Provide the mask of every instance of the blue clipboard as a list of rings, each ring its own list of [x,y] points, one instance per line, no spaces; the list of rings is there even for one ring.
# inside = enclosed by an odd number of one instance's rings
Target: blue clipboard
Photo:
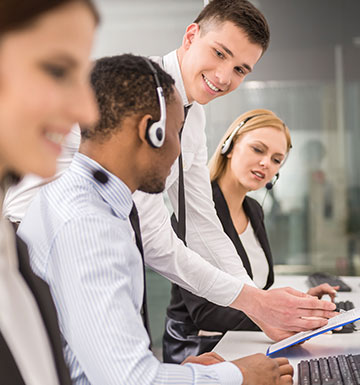
[[[300,332],[290,337],[269,346],[265,355],[269,356],[279,351],[289,347],[295,345],[331,330],[341,327],[349,323],[355,322],[360,319],[360,309],[355,308],[351,310],[344,312],[330,319],[327,325],[317,329],[304,332]]]

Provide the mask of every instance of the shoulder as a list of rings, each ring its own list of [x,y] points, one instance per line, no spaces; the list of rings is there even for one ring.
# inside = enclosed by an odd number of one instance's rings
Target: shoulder
[[[264,215],[262,207],[258,201],[252,197],[246,196],[244,200],[244,205],[248,207],[252,213],[253,213],[259,217],[260,217],[262,221],[264,217]]]

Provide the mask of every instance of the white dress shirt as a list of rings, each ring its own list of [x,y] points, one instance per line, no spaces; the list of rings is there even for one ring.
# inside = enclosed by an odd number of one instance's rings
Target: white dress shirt
[[[210,366],[190,364],[183,365],[163,364],[158,361],[149,349],[149,339],[140,314],[143,296],[143,270],[141,256],[132,238],[132,231],[128,218],[133,203],[130,191],[124,183],[93,160],[77,152],[70,167],[60,178],[42,188],[31,204],[18,230],[19,235],[28,243],[32,266],[35,272],[49,284],[58,312],[61,331],[64,338],[64,349],[66,361],[69,366],[72,380],[75,385],[151,385],[178,385],[242,384],[242,374],[234,364],[226,362]],[[93,170],[100,170],[108,176],[107,184],[103,184],[94,179]]]
[[[245,250],[248,257],[252,272],[253,276],[253,280],[257,287],[261,289],[265,287],[267,282],[269,271],[269,264],[266,257],[263,249],[258,239],[255,235],[255,233],[250,220],[244,232],[239,235],[240,240]]]
[[[54,177],[45,179],[38,176],[30,174],[26,176],[17,184],[8,189],[4,200],[3,215],[8,218],[12,223],[20,222],[24,216],[27,209],[36,193],[42,185],[44,185],[50,181],[55,179],[61,175],[70,165],[74,154],[79,147],[81,138],[79,126],[75,124],[70,133],[66,138],[62,146],[62,152],[57,161],[57,171]]]
[[[225,233],[215,211],[207,163],[207,152],[205,128],[205,114],[202,106],[194,102],[188,113],[182,134],[181,144],[183,160],[186,212],[186,239],[188,247],[184,245],[171,228],[169,215],[162,196],[148,194],[138,191],[133,194],[139,212],[146,262],[150,267],[186,289],[219,305],[226,306],[233,302],[241,290],[244,283],[255,286],[243,266],[232,242]],[[187,98],[177,57],[176,50],[161,58],[151,58],[156,61],[174,78],[184,105],[188,105]],[[178,162],[177,159],[166,182],[166,189],[176,216],[178,211]]]
[[[171,228],[168,210],[161,195],[148,194],[137,191],[134,196],[140,218],[146,265],[180,286],[218,305],[227,306],[235,300],[245,283],[255,286],[241,263],[234,246],[223,230],[214,207],[207,163],[207,151],[205,129],[205,114],[202,106],[194,102],[186,120],[182,135],[182,152],[183,156],[186,212],[186,239],[189,247],[185,247]],[[188,103],[176,53],[175,50],[162,58],[153,58],[174,78],[184,104]],[[20,202],[21,196],[16,187],[7,197],[5,215],[21,219],[31,199],[27,199],[26,206]],[[178,162],[176,159],[166,183],[166,188],[174,211],[177,215],[178,197]],[[75,126],[71,138],[67,142],[66,150],[60,158],[62,169],[66,163],[70,164],[71,154],[77,150],[80,142],[79,127]],[[33,196],[38,188],[30,179],[24,181],[22,189]]]
[[[9,221],[0,216],[0,330],[10,350],[24,381],[28,385],[57,385],[59,384],[52,352],[46,330],[35,299],[18,269],[18,261],[16,249],[14,232]],[[0,191],[0,208],[2,200],[2,191]]]

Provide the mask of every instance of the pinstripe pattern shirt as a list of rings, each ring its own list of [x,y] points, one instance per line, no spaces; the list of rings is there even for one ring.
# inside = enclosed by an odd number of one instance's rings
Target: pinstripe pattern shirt
[[[184,366],[160,363],[148,348],[149,340],[140,315],[143,292],[142,266],[141,257],[134,242],[128,217],[133,203],[130,190],[124,183],[93,160],[77,152],[69,169],[57,180],[43,187],[33,201],[19,229],[19,235],[28,243],[32,266],[35,272],[49,284],[57,308],[63,340],[64,353],[74,384],[79,385],[91,384],[96,385],[199,384],[242,384],[242,373],[230,362],[207,366],[188,364]],[[93,170],[102,170],[108,177],[108,182],[104,185],[93,178]]]

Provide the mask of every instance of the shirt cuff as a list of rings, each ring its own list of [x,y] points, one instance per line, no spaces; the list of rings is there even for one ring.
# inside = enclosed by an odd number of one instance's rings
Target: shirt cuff
[[[218,375],[220,384],[223,385],[235,385],[233,384],[241,385],[243,382],[243,377],[242,373],[238,367],[234,364],[230,362],[221,362],[223,363],[215,364],[210,366],[216,373]]]

